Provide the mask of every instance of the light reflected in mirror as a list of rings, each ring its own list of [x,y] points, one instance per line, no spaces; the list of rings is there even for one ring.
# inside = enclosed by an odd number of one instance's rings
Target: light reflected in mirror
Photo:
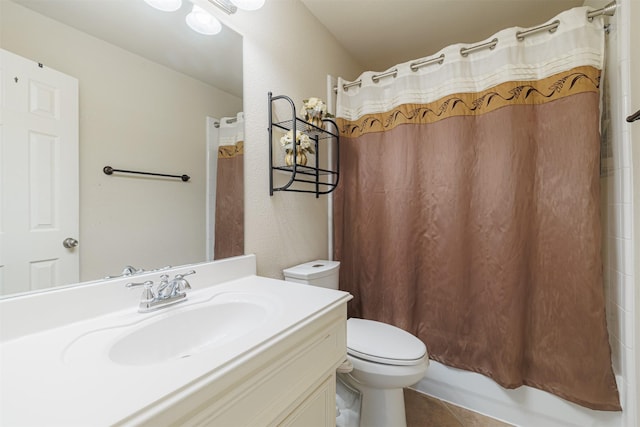
[[[3,293],[8,294],[119,275],[127,265],[146,270],[205,261],[213,258],[214,233],[228,231],[228,224],[216,224],[216,211],[242,223],[242,142],[238,140],[230,143],[235,149],[235,170],[240,169],[240,181],[225,182],[224,187],[240,197],[233,206],[214,202],[224,191],[217,190],[216,176],[232,174],[217,161],[221,134],[214,123],[237,117],[242,110],[242,37],[225,26],[218,35],[208,36],[194,33],[183,20],[192,4],[184,0],[182,10],[170,13],[154,10],[142,0],[1,0],[0,5],[0,49],[41,64],[43,70],[55,70],[77,81],[79,118],[76,128],[79,164],[76,171],[79,191],[79,228],[76,235],[55,236],[55,245],[62,247],[62,241],[68,237],[79,240],[78,246],[64,249],[76,255],[79,267],[74,280],[61,278],[63,270],[52,263],[28,264],[21,274],[8,276],[7,260],[0,260]],[[127,174],[104,175],[103,169],[106,165],[119,169],[191,176],[188,182],[170,178]],[[39,179],[49,187],[45,199],[64,199],[70,189],[42,172]],[[8,232],[17,228],[2,211],[2,239],[0,251],[3,257],[21,244],[4,239]],[[15,194],[2,187],[1,207],[15,209]],[[50,211],[51,228],[69,216],[56,206]],[[0,183],[17,181],[3,158]],[[234,255],[242,254],[243,242],[237,233],[222,240],[234,242]],[[7,65],[3,61],[3,86],[12,88],[21,86],[4,69]],[[56,143],[51,141],[52,171],[64,164],[64,157],[56,159]],[[33,216],[28,207],[19,207],[19,212],[33,230]],[[8,114],[3,114],[3,145],[8,139],[5,132],[13,127]],[[50,135],[56,132],[39,131],[38,135]],[[242,139],[242,130],[233,135]],[[58,93],[54,89],[40,93]],[[34,246],[29,240],[24,247]]]

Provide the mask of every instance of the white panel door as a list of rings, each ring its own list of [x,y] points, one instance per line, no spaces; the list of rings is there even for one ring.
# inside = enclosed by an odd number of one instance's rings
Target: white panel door
[[[79,250],[73,243],[79,239],[78,124],[78,81],[74,78],[4,50],[0,49],[0,287],[0,295],[46,288],[79,281]]]

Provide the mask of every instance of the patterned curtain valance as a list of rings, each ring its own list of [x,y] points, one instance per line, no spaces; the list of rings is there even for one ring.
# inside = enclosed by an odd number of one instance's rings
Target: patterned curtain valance
[[[498,40],[494,48],[479,50],[462,57],[460,50],[470,45],[459,44],[448,46],[435,54],[417,61],[445,56],[441,64],[437,63],[414,70],[411,66],[415,61],[405,62],[394,67],[397,71],[394,76],[372,79],[377,73],[365,72],[358,79],[362,81],[361,85],[344,89],[345,80],[339,79],[337,99],[337,117],[350,121],[357,121],[367,115],[374,115],[397,110],[400,105],[424,105],[435,106],[435,111],[441,108],[452,109],[447,100],[454,103],[456,96],[463,96],[465,103],[470,106],[497,98],[487,96],[493,91],[506,89],[507,93],[499,92],[501,98],[508,99],[513,97],[508,92],[520,87],[528,94],[527,85],[540,81],[534,85],[535,90],[545,97],[557,89],[566,89],[564,77],[569,78],[569,85],[575,81],[565,73],[576,68],[581,73],[589,67],[602,70],[604,45],[602,16],[587,22],[586,15],[588,8],[580,7],[562,13],[552,19],[560,22],[555,32],[540,32],[519,41],[516,33],[523,28],[514,27],[500,31],[484,41]],[[593,71],[584,75],[590,80],[597,85],[598,77]],[[535,99],[527,97],[519,99]]]
[[[367,114],[353,121],[342,118],[337,119],[338,127],[343,135],[351,137],[359,136],[366,133],[390,130],[401,124],[424,124],[431,123],[451,117],[458,116],[481,115],[509,105],[536,105],[551,102],[569,96],[585,92],[598,92],[601,71],[591,66],[582,66],[559,73],[540,80],[526,81],[508,81],[480,92],[470,93],[456,93],[425,104],[405,104],[399,105],[391,110],[378,113]]]

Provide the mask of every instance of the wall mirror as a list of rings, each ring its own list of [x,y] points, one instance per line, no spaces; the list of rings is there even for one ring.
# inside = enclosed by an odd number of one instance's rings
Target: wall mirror
[[[232,190],[241,199],[217,203],[218,139],[229,139],[236,149],[226,150],[226,159],[240,153],[234,167],[240,173],[231,178],[227,169],[224,187],[242,185],[242,119],[242,74],[242,36],[224,26],[219,34],[208,36],[196,33],[184,23],[193,5],[189,0],[176,12],[163,12],[152,8],[142,0],[1,0],[0,5],[0,48],[77,80],[79,114],[78,127],[78,246],[69,250],[79,255],[78,280],[59,280],[55,264],[28,268],[18,279],[2,274],[2,293],[6,295],[120,275],[127,264],[145,270],[207,261],[213,258],[214,229],[226,228],[207,223],[207,219],[225,214],[227,219],[243,227],[243,191]],[[33,177],[39,170],[59,168],[65,158],[56,158],[56,144],[50,143],[51,161],[41,158],[26,168],[31,170],[28,181],[39,182],[49,191],[27,201],[63,198],[69,189],[52,179]],[[128,174],[105,175],[102,170],[107,165],[118,169],[190,176],[188,183],[179,179]],[[27,95],[54,107],[56,88],[43,83],[40,92],[32,90]],[[2,206],[20,213],[14,216],[33,217],[26,208],[14,208],[16,197],[2,187]],[[21,237],[21,243],[3,241],[0,254],[4,256],[20,246],[41,246]],[[3,93],[7,93],[20,84],[3,69]],[[2,185],[17,180],[5,161],[0,172]],[[54,222],[69,217],[54,206],[48,213]],[[3,213],[1,217],[3,235],[15,228]],[[242,254],[243,240],[233,242],[236,253],[227,252],[229,256]],[[3,129],[11,128],[9,114],[3,114]],[[225,125],[234,122],[238,125],[232,133]],[[9,139],[3,133],[3,144]],[[56,245],[63,243],[58,235]]]

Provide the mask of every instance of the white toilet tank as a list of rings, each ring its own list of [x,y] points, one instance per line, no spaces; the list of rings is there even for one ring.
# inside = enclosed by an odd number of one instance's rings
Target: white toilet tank
[[[285,280],[293,282],[307,284],[332,289],[338,289],[339,275],[339,267],[340,263],[338,261],[316,260],[291,267],[283,270]]]

